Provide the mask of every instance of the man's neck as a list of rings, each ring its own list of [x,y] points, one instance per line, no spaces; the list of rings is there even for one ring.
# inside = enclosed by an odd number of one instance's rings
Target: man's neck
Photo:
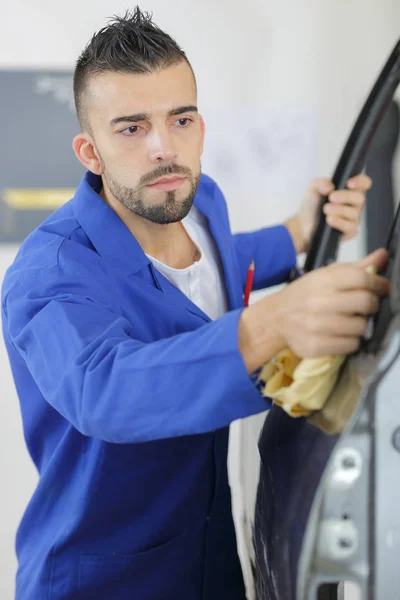
[[[123,205],[110,194],[105,191],[103,187],[99,194],[103,199],[117,214],[135,238],[145,253],[146,254],[171,267],[179,269],[185,268],[189,266],[200,259],[201,253],[188,234],[181,221],[164,225],[154,223],[135,214]]]

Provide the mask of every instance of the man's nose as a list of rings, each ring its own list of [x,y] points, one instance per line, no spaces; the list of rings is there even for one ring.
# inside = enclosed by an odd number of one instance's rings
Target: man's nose
[[[171,133],[167,130],[154,130],[150,136],[149,143],[149,158],[151,162],[156,164],[162,162],[171,162],[177,158],[177,153]]]

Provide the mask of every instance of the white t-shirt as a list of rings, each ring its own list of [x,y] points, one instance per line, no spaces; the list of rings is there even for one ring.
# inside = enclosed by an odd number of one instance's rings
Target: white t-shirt
[[[201,259],[184,269],[175,269],[148,255],[156,269],[160,272],[206,314],[213,320],[217,319],[227,312],[229,307],[225,287],[223,269],[217,247],[209,230],[207,220],[196,207],[192,206],[191,210],[182,222],[188,234],[201,252]],[[254,596],[254,585],[250,559],[252,552],[252,535],[247,530],[245,519],[245,509],[240,468],[241,463],[240,454],[242,450],[241,437],[241,420],[231,424],[228,463],[229,480],[232,493],[232,502],[233,516],[236,532],[239,557],[241,561],[248,599],[252,600]]]
[[[206,219],[194,205],[182,222],[189,236],[200,250],[201,258],[185,269],[176,269],[169,266],[148,255],[154,266],[167,279],[180,290],[209,317],[213,320],[217,319],[227,312],[229,307],[225,288],[222,265],[216,245],[209,231]]]

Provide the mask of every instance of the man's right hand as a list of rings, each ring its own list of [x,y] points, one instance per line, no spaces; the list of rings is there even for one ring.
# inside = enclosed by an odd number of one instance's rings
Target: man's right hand
[[[243,311],[239,328],[239,346],[249,373],[263,365],[285,347],[290,347],[299,357],[315,357],[330,354],[349,354],[357,350],[367,327],[368,317],[378,311],[380,297],[387,296],[390,283],[382,276],[366,272],[366,268],[371,265],[379,272],[385,267],[388,257],[386,250],[380,249],[360,261],[346,264],[338,263],[312,271],[287,286],[281,291],[263,299]]]

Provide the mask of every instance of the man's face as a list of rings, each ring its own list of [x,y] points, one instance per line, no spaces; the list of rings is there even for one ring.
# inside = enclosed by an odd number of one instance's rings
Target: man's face
[[[197,94],[193,74],[187,62],[182,62],[177,65],[145,75],[118,73],[104,73],[94,77],[90,82],[87,97],[87,110],[95,151],[99,157],[104,187],[118,201],[135,214],[155,223],[164,224],[179,221],[189,212],[200,178],[200,158],[203,150],[204,124],[196,109]]]

